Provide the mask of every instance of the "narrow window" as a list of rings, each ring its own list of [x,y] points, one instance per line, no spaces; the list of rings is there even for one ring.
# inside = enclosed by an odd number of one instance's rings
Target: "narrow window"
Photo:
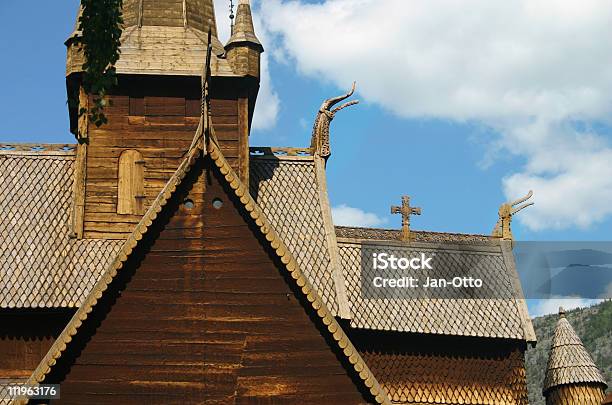
[[[144,161],[141,154],[135,150],[126,150],[121,153],[119,160],[118,195],[117,213],[121,214],[144,215]]]

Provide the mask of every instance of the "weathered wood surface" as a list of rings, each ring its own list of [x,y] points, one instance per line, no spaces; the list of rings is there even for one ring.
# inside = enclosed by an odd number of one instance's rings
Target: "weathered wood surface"
[[[391,400],[398,403],[467,404],[501,404],[528,405],[524,359],[525,343],[518,341],[466,337],[400,333],[359,330],[351,329],[349,335],[372,372],[387,392]]]
[[[161,214],[164,229],[151,229],[142,243],[147,255],[137,252],[131,257],[83,325],[79,333],[46,382],[62,381],[62,403],[155,403],[310,404],[333,403],[351,404],[367,402],[340,359],[322,335],[318,318],[296,296],[279,269],[281,265],[271,255],[233,196],[223,187],[216,169],[197,176],[190,174]],[[212,207],[214,199],[220,199],[224,204],[219,210]],[[181,201],[192,200],[195,206],[189,210]],[[201,172],[201,166],[192,170]]]
[[[0,369],[0,381],[22,380],[27,379],[46,353],[55,339],[67,323],[72,313],[70,310],[43,310],[31,311],[11,309],[2,309],[0,313]]]
[[[126,150],[121,153],[119,158],[118,191],[118,197],[117,214],[141,215],[144,214],[144,169],[144,161],[141,153],[135,150]]]
[[[110,122],[100,127],[90,125],[88,134],[89,142],[87,149],[85,198],[83,220],[84,238],[125,239],[139,220],[138,215],[148,208],[177,168],[191,142],[199,121],[200,107],[200,89],[198,80],[158,78],[124,78],[116,94],[109,96],[111,103],[104,111]],[[211,110],[215,127],[223,153],[235,170],[239,170],[239,146],[248,151],[245,135],[239,133],[239,119],[237,90],[229,88],[212,89],[220,96],[211,101]],[[119,193],[119,158],[125,150],[134,150],[142,155],[144,172],[143,197],[135,207],[118,207]]]
[[[574,405],[578,404],[583,405],[599,405],[604,403],[605,393],[602,385],[596,384],[583,383],[579,384],[573,384],[556,387],[548,392],[546,398],[546,405]]]
[[[73,200],[71,218],[71,223],[72,227],[71,232],[71,237],[83,238],[84,224],[85,195],[86,185],[86,177],[87,143],[77,145],[77,152],[74,171]]]

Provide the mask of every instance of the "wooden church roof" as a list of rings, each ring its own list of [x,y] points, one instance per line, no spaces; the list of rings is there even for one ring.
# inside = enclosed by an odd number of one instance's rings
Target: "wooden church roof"
[[[350,319],[351,327],[377,330],[515,339],[536,342],[536,337],[522,296],[522,292],[511,254],[497,241],[488,236],[424,232],[414,232],[417,244],[412,243],[410,250],[400,241],[401,231],[358,228],[333,227],[326,188],[323,161],[314,157],[306,150],[296,150],[289,148],[251,148],[251,193],[277,230],[304,270],[306,276],[317,290],[334,315]],[[361,292],[361,253],[362,241],[375,239],[386,248],[403,250],[408,254],[415,249],[436,254],[441,258],[440,266],[451,274],[458,264],[466,266],[477,263],[473,270],[500,294],[493,299],[401,299],[363,299]]]
[[[69,231],[70,210],[72,202],[75,153],[73,146],[67,145],[19,145],[18,147],[6,146],[0,149],[0,179],[3,186],[0,192],[0,211],[2,215],[0,230],[2,248],[0,252],[0,308],[73,307],[79,306],[123,242],[115,240],[77,239],[70,238]]]
[[[213,2],[209,0],[124,0],[123,5],[123,13],[124,25],[121,37],[121,55],[115,67],[118,74],[153,74],[160,75],[201,76],[207,48],[207,31],[211,28],[213,53],[211,63],[211,69],[214,76],[235,76],[226,58],[222,56],[225,51],[217,36],[217,29]],[[66,75],[81,72],[84,61],[84,54],[79,47],[72,45],[73,39],[81,34],[76,28],[67,41],[68,49]]]
[[[277,150],[276,154],[264,148],[251,148],[250,192],[264,211],[300,264],[309,280],[317,290],[334,315],[349,319],[348,304],[345,286],[339,264],[337,246],[326,189],[323,163],[320,159],[316,159],[306,151],[299,154],[282,155],[283,150]],[[259,156],[253,153],[264,153]]]
[[[554,331],[543,387],[543,393],[562,385],[588,383],[600,384],[607,386],[606,382],[600,371],[585,348],[582,342],[566,318],[564,310],[560,308],[560,316]]]
[[[287,272],[287,279],[293,282],[300,294],[303,294],[325,326],[330,336],[338,347],[377,403],[384,404],[391,404],[385,392],[326,304],[317,289],[313,287],[300,265],[270,221],[249,192],[249,187],[243,184],[238,176],[225,159],[214,136],[203,143],[203,136],[200,132],[195,137],[183,161],[104,272],[72,319],[57,339],[25,384],[37,384],[42,381],[66,350],[86,319],[130,256],[138,249],[139,244],[157,219],[159,214],[171,198],[198,159],[211,158],[244,208],[255,222],[259,231],[276,254]],[[202,147],[205,142],[207,146],[206,151],[208,156],[204,156]]]
[[[348,294],[352,327],[387,331],[513,339],[535,342],[536,338],[523,298],[520,285],[509,248],[498,241],[463,243],[413,242],[408,246],[404,243],[391,241],[365,242],[363,240],[340,238],[338,242],[342,268]],[[361,256],[373,246],[396,252],[397,257],[408,257],[423,252],[436,258],[436,273],[440,278],[452,279],[459,269],[469,270],[471,276],[481,278],[484,284],[493,290],[491,297],[477,299],[471,298],[467,289],[462,291],[463,296],[452,295],[435,298],[400,298],[388,296],[372,299],[363,297],[361,279]]]
[[[406,249],[400,241],[401,232],[394,230],[334,227],[331,218],[323,163],[304,150],[252,148],[250,192],[303,270],[305,276],[317,291],[334,316],[350,320],[352,327],[377,330],[515,339],[531,342],[536,341],[523,299],[516,299],[522,295],[511,254],[505,251],[499,243],[486,236],[413,231],[417,244],[411,247],[436,253],[445,259],[441,264],[450,271],[453,265],[478,261],[477,271],[500,292],[499,300],[447,299],[436,300],[390,299],[368,300],[361,297],[360,258],[363,241],[377,241],[387,248]],[[72,192],[74,153],[73,146],[56,146],[42,151],[23,146],[27,151],[4,151],[0,153],[2,172],[8,186],[3,189],[3,211],[8,213],[0,223],[3,235],[15,235],[4,240],[6,247],[0,257],[2,272],[0,276],[0,307],[79,307],[123,241],[86,239],[71,239],[68,230]]]

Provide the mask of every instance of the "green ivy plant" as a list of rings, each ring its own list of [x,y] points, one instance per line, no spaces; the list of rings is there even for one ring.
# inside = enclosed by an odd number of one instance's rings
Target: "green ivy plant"
[[[86,62],[82,65],[84,73],[82,84],[86,93],[94,95],[93,106],[79,109],[79,115],[88,114],[88,119],[98,127],[108,122],[103,110],[107,103],[106,96],[111,88],[117,84],[117,74],[114,66],[120,55],[120,40],[123,22],[122,15],[123,0],[81,0],[82,12],[78,22],[78,28],[82,34],[75,39],[75,44],[81,45],[84,50]]]

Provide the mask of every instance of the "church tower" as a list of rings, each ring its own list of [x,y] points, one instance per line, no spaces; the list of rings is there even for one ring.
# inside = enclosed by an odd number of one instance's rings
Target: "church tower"
[[[555,329],[550,351],[543,389],[543,393],[546,398],[546,405],[572,405],[576,404],[587,405],[600,405],[604,399],[606,383],[601,373],[572,327],[565,317],[565,311],[560,307],[558,321]]]
[[[79,106],[70,107],[71,129],[79,141],[75,170],[75,195],[72,217],[73,237],[80,238],[124,239],[132,230],[178,166],[193,137],[199,121],[201,98],[200,80],[206,55],[208,30],[212,35],[211,83],[210,88],[212,121],[224,155],[243,181],[248,183],[249,154],[249,133],[259,86],[259,61],[263,48],[255,36],[249,1],[240,1],[232,37],[225,48],[218,39],[213,0],[124,0],[120,58],[115,65],[119,83],[108,96],[104,112],[109,122],[98,127],[77,113],[93,101],[92,95],[85,94],[82,85],[84,52],[73,40],[81,34],[77,28],[67,41],[67,91],[72,99],[79,99]]]

